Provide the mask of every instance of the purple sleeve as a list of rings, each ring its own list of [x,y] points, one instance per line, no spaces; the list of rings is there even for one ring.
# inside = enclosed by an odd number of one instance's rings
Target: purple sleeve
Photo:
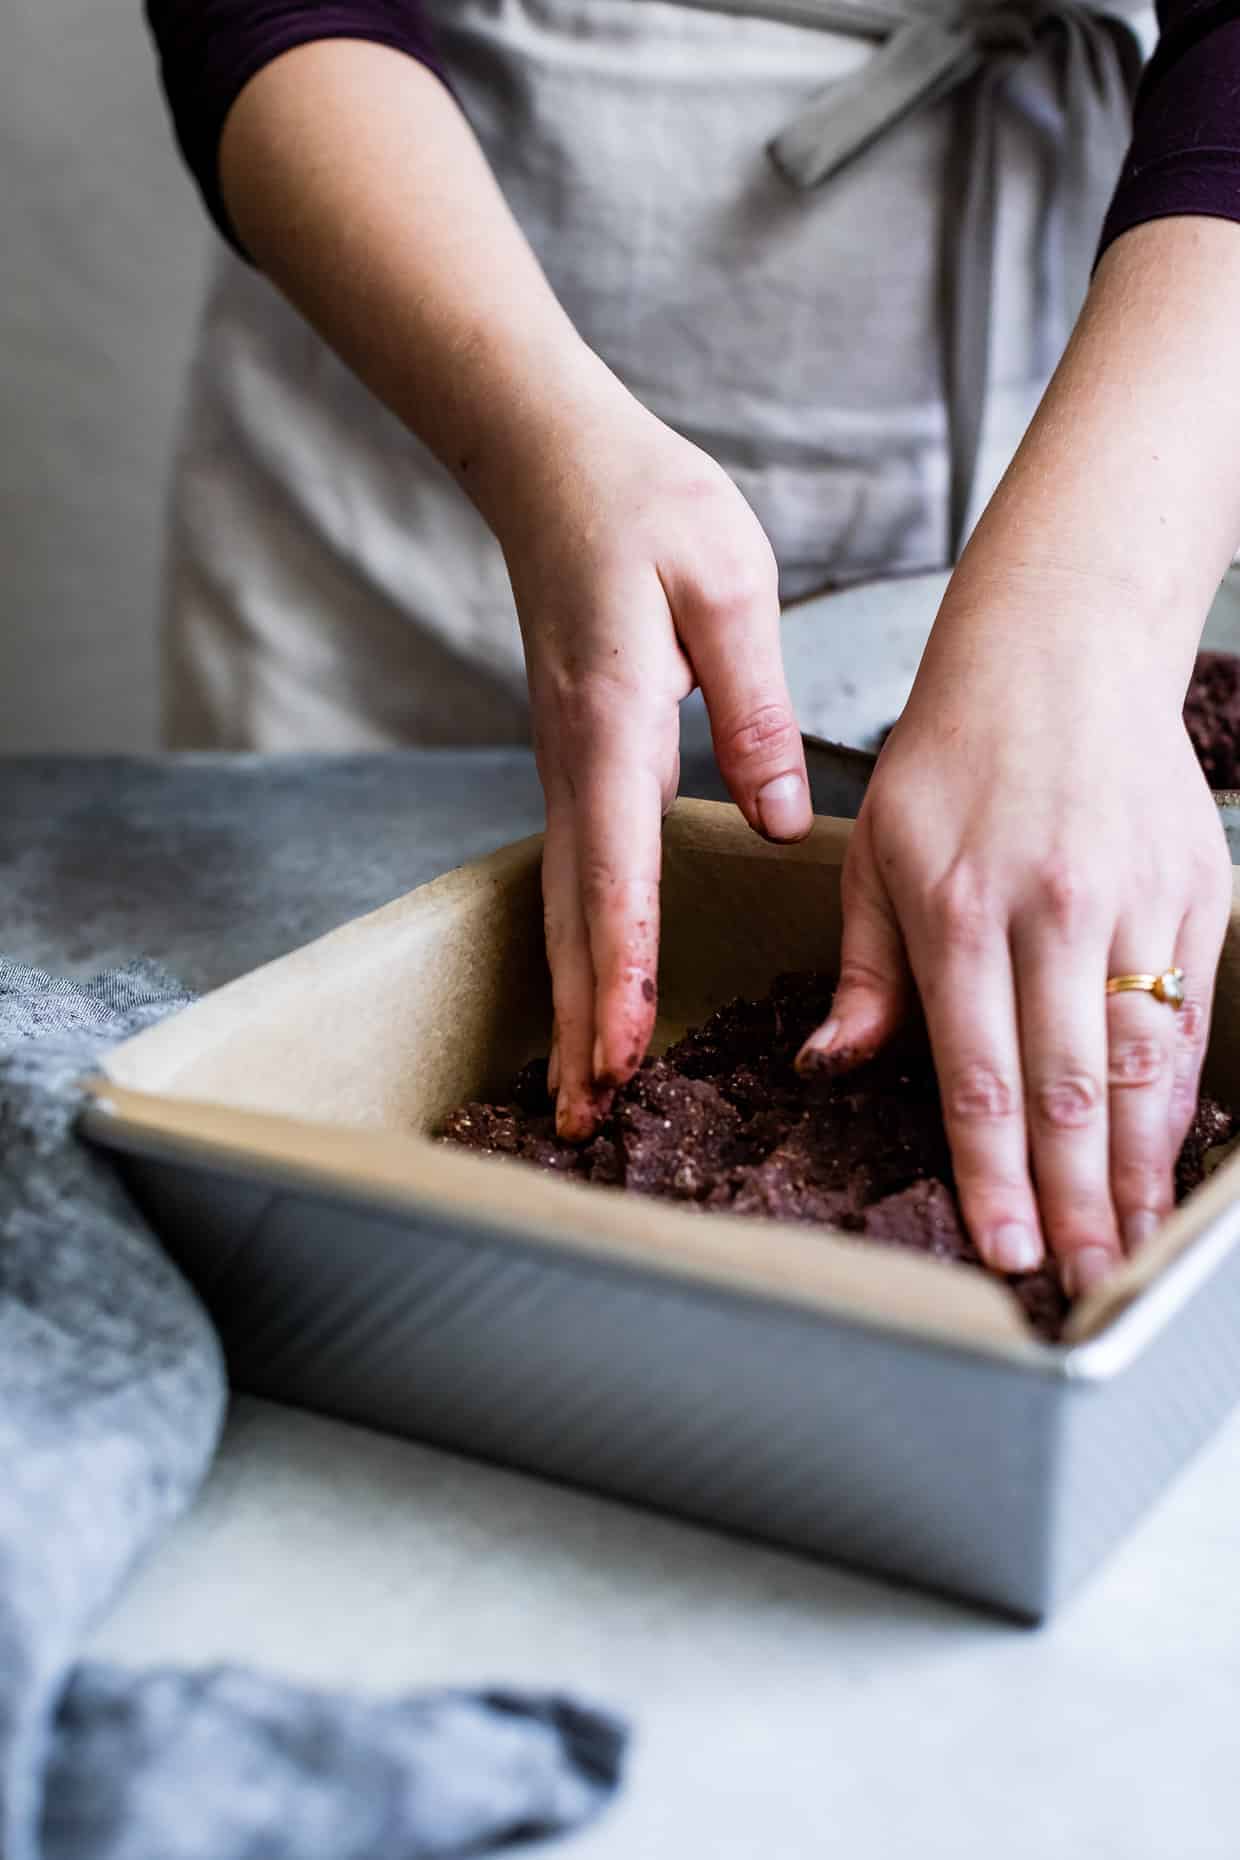
[[[162,78],[180,148],[217,226],[242,255],[246,256],[229,218],[219,184],[218,151],[225,118],[243,87],[264,65],[298,44],[337,37],[385,44],[429,66],[442,77],[418,0],[263,0],[146,0],[146,16],[159,53]]]
[[[1145,221],[1184,213],[1240,221],[1240,0],[1159,0],[1160,42],[1141,80],[1136,103],[1133,137],[1103,229],[1100,252],[1120,234]]]

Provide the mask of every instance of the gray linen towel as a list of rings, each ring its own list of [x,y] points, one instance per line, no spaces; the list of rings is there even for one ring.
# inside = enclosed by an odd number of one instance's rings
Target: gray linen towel
[[[111,1167],[73,1137],[78,1081],[107,1047],[185,1005],[188,998],[160,971],[139,963],[79,985],[0,958],[0,1860],[415,1860],[476,1853],[576,1826],[604,1805],[619,1780],[625,1733],[614,1718],[555,1696],[445,1692],[380,1703],[314,1691],[241,1670],[133,1672],[74,1660],[83,1636],[158,1532],[191,1503],[212,1458],[227,1400],[222,1356],[203,1307],[145,1226]]]

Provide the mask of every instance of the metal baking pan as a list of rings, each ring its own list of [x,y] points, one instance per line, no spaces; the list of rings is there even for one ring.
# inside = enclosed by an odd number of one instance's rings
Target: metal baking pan
[[[1076,1340],[1050,1347],[1028,1334],[1003,1285],[984,1276],[810,1230],[675,1210],[449,1150],[426,1137],[451,1104],[495,1085],[545,1040],[548,1006],[538,889],[538,842],[530,841],[444,879],[230,986],[115,1051],[83,1120],[89,1137],[117,1155],[134,1194],[216,1318],[238,1388],[441,1444],[951,1594],[1032,1622],[1054,1610],[1125,1534],[1240,1396],[1240,1158],[1225,1162],[1115,1286],[1078,1310]],[[687,802],[667,821],[661,1002],[668,1036],[736,992],[760,992],[780,968],[831,965],[839,944],[838,876],[848,825],[821,820],[803,848],[765,847],[728,808]],[[1236,911],[1220,978],[1210,1064],[1217,1089],[1240,1098],[1240,910]]]

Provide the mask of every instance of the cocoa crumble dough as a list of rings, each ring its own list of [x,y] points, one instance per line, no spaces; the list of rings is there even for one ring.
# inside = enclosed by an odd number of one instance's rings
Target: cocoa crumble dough
[[[1210,786],[1214,789],[1240,789],[1240,656],[1212,651],[1198,654],[1184,707],[1184,719],[1193,746]]]
[[[509,1155],[581,1181],[614,1185],[692,1207],[829,1225],[880,1244],[905,1247],[980,1270],[982,1263],[960,1220],[929,1049],[912,1041],[845,1076],[795,1074],[793,1060],[805,1038],[827,1015],[834,978],[805,974],[780,976],[763,1001],[733,1000],[657,1058],[649,1059],[621,1091],[595,1139],[579,1147],[556,1139],[543,1059],[525,1066],[500,1104],[467,1103],[449,1115],[441,1133],[446,1140],[486,1153]],[[1206,1152],[1233,1136],[1234,1115],[1203,1098],[1177,1166],[1177,1195],[1181,1200],[1204,1179]],[[1052,1342],[1060,1335],[1069,1304],[1053,1265],[1008,1280],[1035,1331]]]

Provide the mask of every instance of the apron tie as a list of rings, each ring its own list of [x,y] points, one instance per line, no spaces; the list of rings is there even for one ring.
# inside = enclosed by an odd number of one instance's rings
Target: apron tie
[[[1010,75],[1030,57],[1058,40],[1063,137],[1055,194],[1060,216],[1056,289],[1043,280],[1044,301],[1058,297],[1065,329],[1075,316],[1087,286],[1100,228],[1130,133],[1132,100],[1143,63],[1139,43],[1125,20],[1096,14],[1070,0],[1043,0],[1021,6],[1010,1],[985,8],[918,17],[896,28],[861,70],[823,89],[767,147],[773,163],[795,186],[810,189],[830,179],[902,119],[964,88],[949,161],[948,190],[958,209],[948,216],[944,369],[950,456],[949,535],[952,561],[963,544],[986,404],[993,276],[997,235],[1001,93]]]

